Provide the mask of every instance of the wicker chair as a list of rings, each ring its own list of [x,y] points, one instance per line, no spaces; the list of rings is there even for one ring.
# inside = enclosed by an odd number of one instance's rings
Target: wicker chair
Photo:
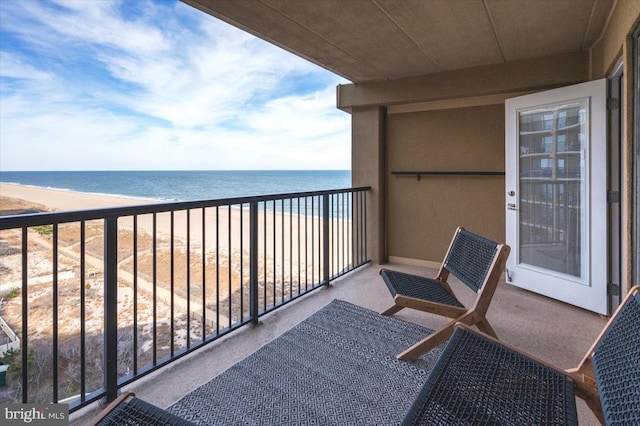
[[[504,425],[577,424],[575,395],[584,399],[599,420],[606,425],[640,425],[640,286],[635,286],[629,293],[577,368],[563,370],[462,325],[458,326],[409,411],[403,421],[402,425],[445,424]]]
[[[90,423],[91,426],[119,426],[123,425],[154,426],[158,425],[185,426],[189,426],[193,424],[162,409],[135,397],[134,392],[127,392],[122,394],[101,411]]]
[[[435,279],[383,269],[379,272],[394,298],[394,305],[381,313],[385,315],[391,315],[406,307],[424,311],[454,319],[443,327],[398,355],[398,359],[416,359],[421,355],[447,340],[453,332],[455,324],[459,322],[469,325],[475,325],[486,334],[497,337],[485,316],[502,273],[510,250],[508,245],[496,243],[459,227],[455,233],[444,260]],[[449,274],[453,275],[478,294],[472,306],[467,309],[457,298],[447,282]]]

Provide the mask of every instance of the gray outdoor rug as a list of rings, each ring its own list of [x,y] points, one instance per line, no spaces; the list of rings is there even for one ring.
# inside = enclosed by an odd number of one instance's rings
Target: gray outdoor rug
[[[387,317],[344,301],[335,300],[310,317],[169,407],[168,411],[197,424],[231,425],[236,424],[285,425],[289,424],[378,425],[399,424],[426,379],[427,374],[440,352],[440,347],[424,355],[417,361],[399,361],[394,356],[433,331],[392,317]]]

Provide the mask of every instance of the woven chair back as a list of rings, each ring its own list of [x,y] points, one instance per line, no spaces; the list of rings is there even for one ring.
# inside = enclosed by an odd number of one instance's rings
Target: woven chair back
[[[456,235],[445,260],[444,266],[447,270],[475,292],[478,293],[484,284],[491,269],[491,267],[497,254],[497,243],[462,229]]]
[[[640,292],[628,299],[613,319],[595,348],[592,360],[606,425],[621,424],[640,424],[640,379]]]

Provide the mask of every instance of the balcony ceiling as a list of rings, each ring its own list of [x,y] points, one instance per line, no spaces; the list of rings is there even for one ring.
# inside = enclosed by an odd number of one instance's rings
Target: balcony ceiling
[[[355,83],[396,79],[445,71],[553,55],[590,49],[597,42],[605,27],[616,0],[320,0],[310,1],[292,0],[181,0],[186,3],[319,65]]]

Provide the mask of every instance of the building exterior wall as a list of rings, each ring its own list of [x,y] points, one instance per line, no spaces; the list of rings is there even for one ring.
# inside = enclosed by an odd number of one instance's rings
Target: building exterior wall
[[[611,76],[619,63],[623,62],[624,85],[623,83],[623,99],[621,139],[621,245],[621,285],[624,293],[633,285],[632,277],[633,258],[640,255],[634,251],[632,238],[633,229],[639,225],[633,223],[633,219],[636,215],[633,204],[634,180],[634,158],[638,157],[634,150],[634,135],[633,106],[637,95],[633,89],[634,66],[632,33],[640,23],[640,2],[633,0],[618,0],[610,16],[606,30],[598,42],[592,47],[591,54],[590,75],[592,80]]]
[[[504,171],[504,108],[502,104],[493,105],[433,110],[389,115],[387,121],[388,230],[389,240],[388,254],[392,258],[438,261],[444,256],[451,238],[457,226],[463,226],[472,231],[497,241],[505,241],[504,202],[504,176],[424,176],[418,181],[415,176],[391,175],[392,171]]]
[[[388,82],[340,86],[338,90],[338,106],[352,113],[352,171],[354,186],[368,185],[373,188],[368,197],[368,253],[373,261],[383,263],[389,260],[431,265],[441,262],[455,227],[462,225],[473,231],[499,241],[504,241],[504,177],[462,178],[423,178],[419,183],[414,178],[393,176],[391,171],[404,171],[408,168],[423,170],[504,171],[504,99],[533,91],[585,81],[589,71],[589,56],[583,52],[555,57],[482,67]]]
[[[626,108],[623,112],[622,170],[623,186],[622,240],[623,288],[631,286],[631,268],[633,253],[631,237],[632,224],[633,164],[633,120],[631,107],[634,103],[631,35],[639,20],[640,2],[633,0],[619,0],[612,12],[606,29],[597,43],[588,51],[440,73],[393,81],[338,86],[338,108],[351,112],[354,126],[352,146],[354,185],[370,185],[374,188],[369,201],[370,255],[374,261],[406,260],[440,263],[455,226],[461,225],[499,241],[504,241],[504,181],[502,177],[480,178],[415,178],[392,175],[392,171],[427,170],[471,170],[504,171],[504,99],[518,95],[610,76],[617,63],[624,58]],[[367,130],[368,124],[376,128]]]

